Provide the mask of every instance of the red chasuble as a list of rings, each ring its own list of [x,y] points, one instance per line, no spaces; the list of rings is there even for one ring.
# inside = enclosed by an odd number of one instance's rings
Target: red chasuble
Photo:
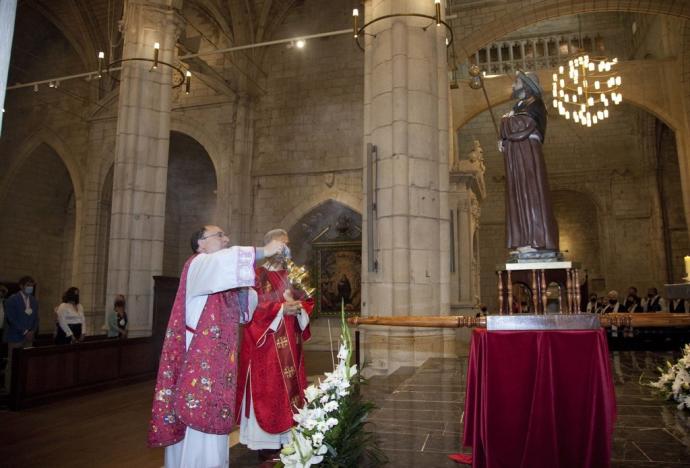
[[[286,271],[270,271],[261,266],[256,271],[256,288],[258,295],[258,304],[252,319],[244,328],[240,354],[235,417],[239,424],[241,417],[240,412],[245,389],[247,387],[245,411],[248,417],[252,400],[257,422],[265,432],[276,434],[289,430],[294,425],[293,414],[304,404],[304,390],[307,385],[302,348],[302,342],[310,338],[309,326],[303,332],[295,316],[284,315],[280,325],[275,332],[269,328],[284,303],[283,293],[290,286]],[[307,313],[311,313],[313,306],[313,299],[301,300],[302,307]],[[251,377],[247,383],[248,371]],[[293,290],[293,296],[297,298],[297,294]]]

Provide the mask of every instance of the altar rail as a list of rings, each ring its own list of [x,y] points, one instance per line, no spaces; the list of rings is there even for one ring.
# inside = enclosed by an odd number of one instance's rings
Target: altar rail
[[[59,346],[44,346],[17,350],[13,352],[11,389],[9,405],[11,409],[16,410],[68,397],[153,378],[156,372],[159,358],[155,348],[155,341],[151,337],[120,340],[116,339],[95,341]]]

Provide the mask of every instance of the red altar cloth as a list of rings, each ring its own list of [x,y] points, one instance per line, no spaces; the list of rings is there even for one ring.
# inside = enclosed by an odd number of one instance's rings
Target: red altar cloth
[[[463,445],[473,449],[472,467],[505,468],[561,468],[610,467],[613,431],[616,415],[615,393],[611,374],[605,330],[551,331],[492,331],[474,329],[468,366],[464,424]]]

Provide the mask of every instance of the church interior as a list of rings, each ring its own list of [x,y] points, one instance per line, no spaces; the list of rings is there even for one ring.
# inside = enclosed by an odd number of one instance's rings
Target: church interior
[[[39,327],[33,346],[8,359],[7,343],[2,349],[4,391],[0,395],[0,467],[160,467],[164,451],[146,448],[146,429],[165,326],[183,266],[190,255],[189,236],[205,224],[221,226],[232,245],[261,246],[265,233],[277,227],[288,231],[293,262],[306,267],[317,291],[310,340],[304,344],[309,378],[331,371],[342,309],[350,317],[466,317],[467,322],[511,308],[513,312],[538,313],[541,299],[529,284],[511,284],[505,305],[500,272],[506,269],[506,168],[497,144],[500,120],[514,108],[511,85],[517,71],[529,72],[541,85],[549,119],[542,150],[563,260],[573,264],[571,309],[584,311],[592,295],[603,307],[614,292],[622,304],[632,286],[644,300],[655,287],[669,312],[690,315],[690,299],[667,295],[665,285],[689,282],[690,242],[690,2],[674,0],[361,0],[17,0],[0,140],[0,283],[12,294],[25,274],[35,279]],[[463,443],[470,349],[476,332],[467,327],[357,326],[357,355],[369,382],[364,394],[379,406],[370,417],[381,448],[394,466],[459,466],[447,455],[473,452]],[[690,411],[660,397],[648,385],[690,340],[690,321],[683,326],[607,332],[616,414],[608,461],[587,466],[642,467],[690,466]],[[617,93],[592,105],[594,118],[583,122],[578,113],[561,111],[563,67],[584,54],[608,59]],[[84,343],[53,346],[57,308],[69,287],[77,287],[84,314]],[[127,299],[128,339],[106,340],[107,318],[119,293]],[[256,466],[255,457],[230,434],[230,466]],[[543,290],[543,311],[549,303],[562,310],[563,285]]]

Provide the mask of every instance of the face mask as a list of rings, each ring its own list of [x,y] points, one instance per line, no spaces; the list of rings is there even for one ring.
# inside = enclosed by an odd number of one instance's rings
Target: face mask
[[[125,306],[125,302],[123,301],[116,301],[114,304],[115,307],[118,308],[124,308]]]
[[[647,294],[647,297],[651,299],[654,298],[654,294]]]
[[[595,303],[597,299],[595,298],[591,298],[590,301],[591,303]]]
[[[34,289],[34,287],[32,286],[26,286],[24,289],[24,293],[27,295],[31,295],[33,293]]]
[[[615,299],[611,299],[607,302],[609,302],[609,304],[614,305],[617,301]]]

